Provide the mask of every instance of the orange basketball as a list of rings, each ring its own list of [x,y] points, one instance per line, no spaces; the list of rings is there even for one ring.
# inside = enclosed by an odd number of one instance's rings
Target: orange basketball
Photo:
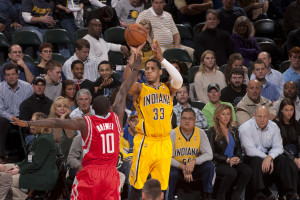
[[[124,36],[126,41],[127,41],[128,45],[135,47],[137,47],[144,43],[146,41],[147,37],[147,33],[146,29],[142,25],[134,23],[129,25],[128,25],[126,29],[125,30]]]

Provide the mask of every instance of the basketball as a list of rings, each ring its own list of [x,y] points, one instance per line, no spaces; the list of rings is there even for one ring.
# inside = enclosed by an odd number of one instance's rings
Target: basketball
[[[128,25],[126,29],[125,30],[124,36],[126,41],[127,41],[128,45],[135,47],[137,47],[144,43],[146,41],[147,37],[147,33],[146,29],[142,25],[134,23],[129,25]]]

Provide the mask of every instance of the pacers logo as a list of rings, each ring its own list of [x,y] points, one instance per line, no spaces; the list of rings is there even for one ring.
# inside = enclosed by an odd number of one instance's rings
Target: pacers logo
[[[134,173],[132,169],[130,172],[130,176],[133,177],[134,175]]]
[[[136,19],[137,18],[139,13],[137,12],[139,11],[134,10],[130,10],[128,15],[127,19]]]

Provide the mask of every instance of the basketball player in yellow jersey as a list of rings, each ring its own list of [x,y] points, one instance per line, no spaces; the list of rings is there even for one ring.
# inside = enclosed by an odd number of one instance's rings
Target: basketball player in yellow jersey
[[[173,104],[173,97],[177,90],[182,86],[183,80],[180,74],[176,68],[166,60],[164,59],[159,45],[156,40],[153,45],[153,50],[157,59],[151,59],[145,62],[145,71],[146,83],[134,83],[129,92],[129,94],[133,96],[133,101],[137,111],[139,122],[136,127],[137,132],[138,132],[134,139],[133,160],[129,176],[130,183],[132,187],[129,196],[128,200],[138,200],[141,196],[141,190],[150,173],[152,178],[160,181],[162,190],[167,190],[168,186],[169,175],[172,155],[172,143],[170,139],[171,123]],[[169,74],[171,78],[170,82],[166,84],[160,82],[160,76],[162,75],[161,64],[162,64]]]

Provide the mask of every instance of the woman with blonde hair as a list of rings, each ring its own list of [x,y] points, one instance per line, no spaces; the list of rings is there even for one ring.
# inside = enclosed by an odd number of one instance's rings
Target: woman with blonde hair
[[[256,40],[251,34],[252,30],[252,26],[250,20],[245,16],[241,16],[236,19],[233,29],[233,32],[231,36],[232,41],[234,45],[236,52],[241,54],[244,59],[243,65],[247,66],[253,63],[251,62],[256,60],[258,55],[261,51],[261,49]]]
[[[67,98],[60,96],[54,100],[54,101],[50,109],[50,111],[49,118],[53,118],[68,119],[70,114],[69,100]],[[59,143],[61,141],[62,137],[67,137],[65,136],[69,134],[65,134],[66,131],[69,131],[74,132],[74,131],[62,129],[60,128],[53,128],[51,131],[53,135],[55,143]]]
[[[15,164],[9,164],[5,165],[6,172],[12,175],[13,180],[13,184],[9,186],[12,193],[12,199],[26,199],[28,195],[29,198],[34,196],[34,191],[51,191],[54,187],[57,181],[58,177],[58,171],[56,165],[56,156],[57,152],[55,144],[52,136],[48,128],[44,128],[31,126],[30,129],[30,133],[35,135],[34,140],[30,144],[28,148],[28,154],[23,161]],[[48,117],[44,113],[38,112],[32,115],[32,121],[34,121],[42,119],[46,119]],[[29,193],[27,194],[23,192],[20,188],[29,189]],[[1,178],[0,183],[1,185]]]
[[[236,188],[235,188],[231,198],[233,200],[240,200],[242,199],[241,195],[251,178],[252,172],[251,168],[246,164],[241,162],[243,158],[242,153],[242,149],[240,143],[238,129],[232,126],[233,117],[232,110],[230,106],[225,104],[221,104],[215,111],[213,119],[214,121],[214,126],[208,130],[208,137],[212,148],[213,154],[213,160],[216,166],[216,175],[222,177],[221,183],[218,189],[217,196],[216,200],[225,200],[225,196],[230,190],[236,181]]]
[[[210,83],[218,83],[220,87],[221,91],[226,85],[225,78],[223,73],[222,72],[218,70],[218,66],[216,65],[216,61],[214,52],[210,50],[206,50],[201,56],[200,61],[200,65],[199,70],[196,74],[194,78],[195,87],[197,98],[202,102],[206,104],[209,100],[207,94],[207,88]]]

